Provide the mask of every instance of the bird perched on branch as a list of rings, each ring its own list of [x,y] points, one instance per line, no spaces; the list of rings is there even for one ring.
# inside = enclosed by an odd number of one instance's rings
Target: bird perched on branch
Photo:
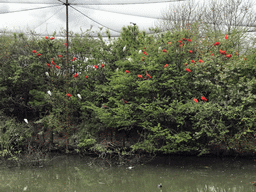
[[[149,72],[145,71],[146,73],[146,77],[151,78],[153,78],[147,73]]]
[[[123,99],[122,100],[124,104],[127,104],[129,102]]]
[[[107,109],[109,107],[103,104],[102,107],[103,109]]]
[[[132,23],[135,27],[136,23],[130,22],[131,25]]]

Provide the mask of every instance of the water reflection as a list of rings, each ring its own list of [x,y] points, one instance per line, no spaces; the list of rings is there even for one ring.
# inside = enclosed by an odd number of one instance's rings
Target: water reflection
[[[65,157],[54,160],[50,166],[38,167],[4,168],[3,166],[0,170],[0,190],[5,192],[18,191],[55,192],[59,191],[62,192],[66,191],[79,192],[89,191],[106,192],[139,192],[143,191],[148,192],[230,192],[256,192],[256,186],[251,182],[256,181],[256,162],[251,160],[239,159],[225,159],[222,161],[216,158],[179,157],[162,157],[156,158],[152,161],[144,165],[139,164],[135,165],[109,166],[109,163],[102,160],[96,160],[90,157],[86,157],[82,158],[78,156],[65,156]],[[161,183],[162,187],[159,186]]]

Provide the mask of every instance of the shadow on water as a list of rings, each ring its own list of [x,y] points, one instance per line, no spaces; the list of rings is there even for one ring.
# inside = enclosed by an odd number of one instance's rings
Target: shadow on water
[[[166,156],[157,157],[147,163],[139,163],[131,165],[117,165],[114,163],[107,162],[103,159],[92,157],[82,157],[74,155],[65,155],[51,161],[51,163],[44,166],[32,166],[7,168],[3,167],[0,170],[0,191],[11,192],[21,191],[44,192],[58,191],[62,192],[67,191],[78,192],[82,191],[113,192],[134,192],[138,191],[153,192],[230,192],[256,192],[256,187],[251,182],[256,180],[256,161],[248,159],[228,158],[221,159],[213,157]],[[157,187],[161,183],[163,187]]]

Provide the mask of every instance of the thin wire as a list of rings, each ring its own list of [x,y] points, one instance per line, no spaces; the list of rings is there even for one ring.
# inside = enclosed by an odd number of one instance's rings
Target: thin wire
[[[158,17],[146,16],[139,15],[133,14],[124,13],[116,11],[111,11],[99,9],[86,7],[82,7],[81,5],[76,7],[80,7],[94,10],[107,12],[120,14],[127,15],[135,16],[139,17],[150,18],[155,19],[159,19]],[[170,20],[165,18],[164,18],[160,18],[163,20]]]
[[[90,4],[86,3],[82,4],[84,3],[70,3],[73,5],[124,5],[135,4],[133,5],[142,4],[150,4],[165,3],[177,2],[184,1],[188,1],[186,0],[174,0],[170,1],[170,0],[169,1],[165,0],[166,1],[154,2],[144,2],[128,3],[120,3],[122,2],[118,3],[113,3],[115,4],[111,3],[105,3],[95,4],[91,4],[94,2],[90,2]]]
[[[135,16],[139,17],[150,18],[155,19],[159,19],[158,17],[144,16],[133,14],[123,13],[115,11],[110,11],[99,9],[86,7],[78,6],[79,7],[90,9],[101,11],[107,12],[120,14],[127,15]],[[0,13],[1,14],[12,13],[16,12],[29,11],[39,9],[48,8],[53,7],[60,6],[62,5],[52,5],[54,6],[43,7],[37,8],[27,9],[15,11],[3,12]],[[168,20],[170,19],[160,18],[163,20]]]
[[[59,10],[50,17],[43,22],[38,26],[35,28],[34,29],[34,30],[39,27],[51,18],[59,12],[61,12],[59,11],[63,8],[62,6]]]
[[[166,3],[177,2],[184,1],[188,1],[186,0],[171,0],[173,1],[167,0],[161,0],[163,1],[155,2],[144,2],[128,3],[130,2],[126,3],[121,2],[119,3],[106,3],[94,4],[94,2],[80,3],[70,3],[68,4],[77,5],[122,5],[135,4],[133,5],[140,4],[149,4]],[[26,2],[14,1],[10,2],[2,1],[0,0],[0,3],[11,3],[28,4],[57,4],[57,1],[56,3],[48,2],[44,3],[32,2]]]
[[[10,34],[14,33],[18,33],[20,32],[15,31],[16,32],[12,31],[6,32],[1,31],[3,32],[0,31],[0,35],[2,33]],[[48,35],[49,34],[45,34],[39,33],[41,34],[34,34],[37,36],[43,37]],[[90,35],[88,36],[96,38],[99,36],[95,34],[96,35]],[[55,36],[55,37],[59,37],[66,38],[66,36],[56,35]],[[116,37],[120,37],[120,35],[111,35],[111,37],[114,37],[112,38]],[[75,35],[69,35],[69,37],[75,37]],[[80,37],[86,37],[89,35],[83,35]],[[102,35],[102,37],[109,37],[106,35]],[[20,33],[24,33],[25,32],[21,32]],[[150,32],[149,34],[151,34]]]
[[[78,10],[72,6],[70,4],[70,7],[74,9],[86,17],[98,24],[106,28],[116,32],[118,33],[122,33],[119,31],[117,31],[113,29],[111,29],[104,25],[96,21],[83,13]]]
[[[27,11],[39,9],[47,8],[59,6],[61,5],[54,5],[50,6],[37,8],[27,9],[15,11],[4,12],[0,12],[0,14],[12,13],[17,12]]]
[[[95,10],[100,11],[114,13],[120,14],[133,16],[140,17],[155,19],[168,20],[170,19],[167,18],[161,18],[149,16],[145,16],[133,14],[123,13],[115,11],[111,11],[99,9],[86,7],[78,6],[79,7]],[[52,6],[44,7],[29,9],[20,10],[16,11],[2,12],[0,14],[12,13],[17,12],[27,11],[39,9],[48,8],[53,7],[60,6],[62,5],[54,5]],[[240,26],[255,27],[256,25],[250,26],[249,26],[245,24],[236,24],[236,26]],[[207,22],[209,24],[213,24],[215,23]],[[254,32],[252,31],[247,31],[250,32]],[[91,20],[93,20],[92,18]],[[178,19],[177,21],[179,21]],[[113,31],[115,31],[114,29]],[[119,31],[118,33],[120,33]]]
[[[9,4],[9,3],[22,4],[56,4],[59,2],[54,3],[50,2],[44,2],[40,3],[36,2],[27,2],[15,1],[9,2],[11,1],[4,1],[0,0],[0,3],[4,3]]]
[[[96,21],[84,14],[78,10],[71,6],[74,9],[80,13],[96,23],[98,23],[98,24],[107,28],[118,33],[120,33],[120,31],[118,31],[111,29]],[[53,5],[55,6],[43,7],[30,9],[24,10],[19,10],[22,11],[27,11],[36,9],[47,8],[52,7],[59,6],[61,5]],[[49,18],[44,22],[37,27],[33,29],[39,28],[38,27],[40,26],[52,17],[52,16]],[[100,11],[110,12],[117,13],[119,12],[110,11],[102,10],[101,10]],[[139,15],[128,14],[124,14],[126,15],[130,15],[137,16]],[[247,31],[250,32],[254,32],[253,30],[249,30],[251,31]],[[91,8],[85,7],[89,9],[93,9],[95,8]],[[158,19],[164,20],[166,19],[160,18]],[[90,35],[93,37],[97,37],[97,35],[94,36]],[[116,36],[111,36],[114,37],[120,37],[118,36],[114,35]],[[143,16],[138,16],[140,17],[145,17]],[[18,11],[13,11],[16,12],[20,12]],[[10,32],[5,32],[8,33],[12,33]],[[55,36],[58,37],[62,37],[60,36]],[[123,14],[125,13],[121,13],[119,14]],[[147,34],[151,34],[153,33],[149,33]],[[108,36],[104,36],[102,37],[106,37]],[[60,10],[56,13],[57,14]],[[55,15],[54,13],[53,17]],[[57,1],[60,1],[62,3],[60,0]],[[22,3],[24,3],[23,1]],[[153,18],[152,16],[151,18]]]
[[[44,37],[45,36],[49,34],[36,34],[36,36]],[[120,35],[111,35],[111,38],[120,37]],[[90,34],[89,36],[92,37],[96,38],[98,37],[95,33],[95,35]],[[15,32],[1,32],[0,30],[0,33],[4,33],[11,34]],[[65,36],[57,35],[55,35],[55,37],[59,37],[66,38]],[[250,31],[246,31],[249,32],[256,32],[255,30],[248,30]],[[101,36],[106,38],[109,36],[105,35],[103,35]],[[69,37],[75,37],[75,35],[69,35]],[[83,35],[80,37],[86,37],[89,35]],[[146,33],[149,34],[154,34],[154,32],[148,32],[150,33]],[[170,30],[166,30],[161,33],[168,31]],[[18,33],[17,31],[14,33]],[[22,32],[21,32],[19,33],[24,33]]]
[[[65,3],[59,0],[57,1],[61,2],[64,6],[65,4]]]
[[[82,8],[92,9],[94,10],[107,12],[121,14],[125,15],[129,15],[139,17],[150,18],[154,19],[169,20],[168,18],[161,18],[148,16],[144,16],[133,14],[123,13],[115,11],[111,11],[98,9],[94,8],[84,7]],[[60,6],[62,5],[55,5],[51,6],[37,8],[27,9],[15,11],[4,12],[0,13],[1,14],[11,13],[18,12],[27,11],[39,9],[48,8],[53,7]],[[240,26],[249,26],[245,24],[239,24],[241,25],[237,25]],[[208,22],[206,23],[211,24],[212,24],[214,23]],[[90,19],[94,21],[94,20],[88,17]],[[81,7],[83,6],[79,6],[77,7]],[[100,24],[100,25],[104,26],[101,24]],[[96,20],[95,22],[97,23]],[[114,29],[113,31],[115,31]],[[250,30],[249,32],[251,32]],[[118,33],[120,33],[119,31]]]

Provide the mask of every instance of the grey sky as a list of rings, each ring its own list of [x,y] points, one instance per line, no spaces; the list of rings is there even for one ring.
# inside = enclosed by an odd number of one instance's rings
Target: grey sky
[[[182,1],[170,0],[167,2],[161,2],[166,0],[90,0],[69,0],[70,5],[69,10],[69,29],[76,33],[81,33],[81,28],[84,32],[92,26],[93,26],[92,30],[98,32],[101,25],[105,26],[102,31],[105,32],[105,28],[109,28],[112,36],[119,36],[119,32],[121,32],[121,28],[124,26],[130,25],[130,22],[136,23],[140,30],[145,30],[147,33],[149,27],[155,27],[158,22],[157,18],[161,18],[163,12],[167,10],[169,6],[187,3],[187,1]],[[59,1],[63,2],[67,0],[0,0],[0,32],[4,29],[11,31],[21,31],[26,32],[27,28],[35,31],[43,36],[48,35],[52,35],[55,29],[58,35],[61,29],[66,29],[66,6]],[[32,9],[34,8],[40,8],[40,9],[9,13],[6,12],[23,10],[28,9]],[[195,2],[203,3],[207,3],[209,0],[195,0]],[[85,3],[90,5],[77,5],[75,4]],[[120,5],[120,3],[126,3],[131,3],[127,5]],[[17,2],[26,2],[30,4],[20,3],[14,3]],[[132,4],[136,2],[142,4]],[[153,2],[160,2],[162,3],[151,3]],[[110,4],[119,4],[117,5],[108,5]],[[35,4],[37,3],[45,3],[43,4]],[[73,6],[76,10],[75,10],[70,6]],[[251,35],[255,35],[255,33],[251,33]],[[4,2],[10,2],[8,3],[2,3]],[[55,7],[48,7],[53,6]]]
[[[99,31],[100,24],[104,25],[103,32],[107,27],[114,30],[110,30],[111,34],[118,36],[121,29],[124,26],[130,25],[130,22],[136,23],[139,26],[140,30],[144,30],[148,31],[148,27],[154,27],[154,21],[161,16],[161,11],[170,5],[170,3],[160,3],[140,4],[118,5],[90,5],[84,6],[74,4],[78,2],[86,2],[80,0],[74,1],[69,0],[71,4],[76,10],[69,6],[69,29],[80,34],[80,27],[84,31],[92,26],[93,31]],[[52,0],[49,2],[55,2],[58,6],[27,11],[0,14],[0,30],[5,29],[13,31],[18,30],[26,30],[27,27],[34,30],[38,33],[45,35],[51,35],[56,28],[58,33],[61,29],[66,29],[66,7],[57,1]],[[43,7],[52,6],[55,4],[32,4],[2,3],[8,0],[4,0],[0,2],[0,13]],[[107,1],[101,0],[92,2],[99,3],[109,2],[113,3],[118,2],[142,2],[137,0]],[[88,16],[88,18],[77,11],[78,10]],[[20,0],[20,2],[27,2],[30,0]],[[37,0],[37,2],[46,2],[48,1],[43,1]],[[16,1],[9,0],[9,2],[14,2]],[[179,2],[170,2],[173,3],[181,3]],[[144,2],[151,2],[148,0]],[[73,1],[74,5],[72,5]]]

